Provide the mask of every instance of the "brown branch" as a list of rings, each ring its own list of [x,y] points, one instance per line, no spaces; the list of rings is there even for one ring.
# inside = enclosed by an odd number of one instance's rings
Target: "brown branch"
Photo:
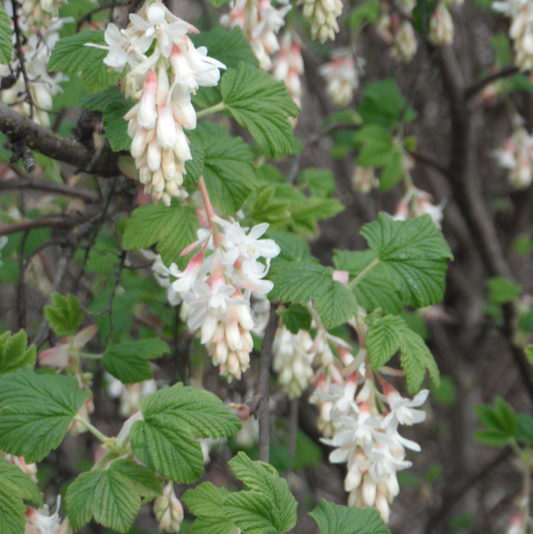
[[[99,200],[97,193],[91,191],[78,189],[68,186],[30,177],[24,173],[19,167],[12,165],[11,168],[23,179],[7,180],[0,181],[0,191],[15,190],[33,190],[40,191],[77,198],[79,198],[88,203],[98,202]]]
[[[30,230],[41,228],[51,228],[70,229],[80,223],[79,218],[75,217],[69,217],[71,218],[56,216],[58,217],[45,217],[5,226],[0,227],[0,236],[10,235],[14,233],[22,232],[26,232]]]
[[[272,358],[272,346],[277,329],[279,320],[276,303],[271,303],[270,315],[262,345],[261,352],[260,367],[258,383],[258,389],[256,394],[258,410],[259,432],[259,460],[269,462],[270,425],[269,402],[270,373]]]
[[[507,66],[494,73],[487,76],[481,80],[475,83],[469,87],[464,91],[464,99],[469,100],[480,92],[489,84],[501,78],[508,77],[513,75],[519,72],[518,68],[514,66]]]
[[[70,164],[82,170],[87,170],[93,161],[94,151],[73,140],[63,138],[41,126],[4,104],[0,102],[0,131],[15,141],[26,145],[31,149],[53,159]],[[120,172],[117,165],[119,153],[113,153],[110,149],[103,152],[103,153],[91,170],[92,173],[105,177],[117,176]]]

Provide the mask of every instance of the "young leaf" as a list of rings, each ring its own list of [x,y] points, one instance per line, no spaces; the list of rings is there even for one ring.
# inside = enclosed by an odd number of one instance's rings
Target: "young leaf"
[[[56,43],[51,55],[48,67],[50,71],[61,71],[68,75],[77,76],[81,71],[81,78],[86,88],[89,93],[97,93],[115,84],[119,77],[119,73],[111,71],[103,61],[109,51],[89,46],[84,46],[88,43],[106,46],[103,29],[95,31],[85,31],[69,37],[62,38]]]
[[[394,354],[399,350],[401,351],[401,364],[407,378],[407,384],[410,394],[418,391],[428,370],[436,386],[440,383],[438,368],[432,355],[422,338],[409,327],[401,317],[389,315],[383,317],[380,309],[367,316],[365,322],[369,327],[365,341],[372,368],[376,370],[385,365]]]
[[[240,421],[231,413],[215,395],[199,388],[185,387],[180,383],[172,387],[161,390],[144,399],[141,405],[143,420],[134,423],[130,435],[133,452],[147,467],[172,480],[179,482],[190,483],[197,479],[203,472],[203,456],[200,445],[193,436],[204,438],[216,438],[235,434],[241,427]]]
[[[286,481],[280,477],[276,470],[269,464],[262,462],[252,462],[245,453],[240,452],[228,463],[236,475],[247,486],[248,490],[231,494],[224,502],[224,508],[228,517],[243,531],[247,534],[281,534],[293,528],[296,523],[296,512],[297,504],[289,489]]]
[[[479,405],[475,407],[476,414],[481,422],[485,425],[486,429],[479,431],[474,434],[475,439],[487,445],[494,446],[502,446],[516,438],[519,429],[517,417],[511,406],[504,401],[501,397],[496,397],[494,409],[487,405]]]
[[[78,299],[71,294],[63,296],[58,293],[52,293],[51,298],[54,306],[45,306],[44,311],[45,317],[56,334],[60,336],[67,336],[73,334],[80,326],[84,318],[84,313],[80,308],[80,303]]]
[[[394,221],[381,212],[377,220],[369,224],[365,224],[360,232],[367,241],[370,248],[387,268],[389,274],[399,290],[400,297],[404,304],[415,307],[424,307],[442,301],[445,284],[445,276],[447,265],[446,259],[454,258],[441,232],[436,227],[428,214],[419,218],[406,221]]]
[[[402,309],[402,304],[399,297],[397,289],[386,267],[382,264],[378,264],[370,270],[352,290],[359,304],[369,313],[373,312],[376,308],[382,308],[385,314],[399,314]],[[365,251],[346,251],[334,250],[333,262],[336,269],[349,272],[349,277],[351,281],[373,262],[376,258],[375,252],[369,250]]]
[[[108,347],[103,357],[102,362],[106,370],[125,384],[129,384],[149,380],[153,377],[149,361],[151,359],[160,357],[169,350],[168,344],[158,338],[148,338],[150,339],[133,340],[124,342]]]
[[[48,375],[36,374],[27,367],[0,378],[0,449],[7,453],[25,457],[26,462],[31,463],[42,460],[50,451],[60,445],[75,415],[92,394],[88,391],[79,390],[77,378],[57,375]]]
[[[113,151],[129,150],[132,141],[127,132],[128,122],[124,119],[124,115],[133,107],[134,103],[126,98],[117,86],[113,86],[100,93],[92,95],[86,95],[78,102],[77,107],[94,111],[102,111],[102,120],[104,124],[106,136]]]
[[[13,49],[13,40],[11,24],[11,19],[1,4],[0,6],[0,64],[6,65],[10,63],[12,59]]]
[[[314,299],[316,310],[320,317],[326,328],[333,328],[345,323],[353,316],[357,309],[357,302],[353,295],[348,288],[338,281],[332,281],[326,291]]]
[[[307,308],[299,304],[292,304],[289,308],[284,311],[281,317],[283,323],[292,334],[297,334],[300,329],[304,330],[308,330],[311,328],[312,318],[311,314]]]
[[[133,213],[128,223],[123,240],[124,249],[137,249],[148,248],[158,242],[157,249],[164,263],[169,266],[174,262],[181,268],[185,267],[189,258],[180,256],[182,250],[197,239],[196,232],[199,227],[198,219],[194,208],[175,204],[170,207],[151,204],[144,206],[138,207]]]
[[[215,487],[211,482],[204,482],[195,488],[189,490],[184,494],[182,499],[193,514],[197,516],[192,528],[195,534],[238,534],[238,527],[228,518],[224,509],[224,501],[231,494],[224,488]]]
[[[351,508],[335,504],[322,499],[318,507],[309,514],[317,524],[319,528],[320,534],[390,534],[390,530],[380,516],[379,512],[373,508]]]
[[[28,365],[34,366],[36,359],[36,348],[34,344],[27,348],[27,333],[21,329],[18,333],[13,335],[9,332],[4,332],[0,337],[0,376],[9,373],[13,372]]]
[[[248,41],[239,27],[228,30],[223,26],[219,25],[212,30],[207,32],[203,31],[196,35],[191,35],[190,37],[196,47],[204,46],[207,48],[209,57],[214,58],[223,63],[227,69],[237,69],[241,62],[252,67],[258,67],[259,63]],[[224,0],[218,1],[217,7],[227,2]],[[221,70],[221,75],[225,72]]]
[[[214,205],[222,210],[226,215],[232,215],[239,210],[252,191],[255,180],[255,174],[251,152],[248,146],[239,138],[233,138],[221,127],[207,122],[201,124],[197,129],[196,134],[202,144],[202,148],[205,154],[203,173],[204,179]]]
[[[224,103],[240,125],[247,129],[261,146],[266,156],[271,157],[292,153],[294,144],[292,129],[288,117],[297,117],[300,110],[293,101],[283,81],[275,81],[269,74],[241,64],[237,70],[230,69],[223,77],[220,86]]]
[[[68,488],[65,500],[65,506],[70,523],[74,530],[78,530],[86,524],[94,517],[95,521],[111,529],[124,533],[128,531],[140,509],[141,501],[133,483],[117,469],[99,469],[82,473]]]
[[[519,284],[509,279],[501,277],[493,277],[488,280],[489,292],[488,298],[490,303],[497,304],[504,304],[512,301],[519,296],[521,288]]]

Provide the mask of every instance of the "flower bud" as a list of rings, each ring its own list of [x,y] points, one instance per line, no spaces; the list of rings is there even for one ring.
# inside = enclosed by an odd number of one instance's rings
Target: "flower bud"
[[[183,508],[179,500],[174,493],[173,484],[170,480],[163,490],[163,495],[157,498],[154,503],[154,512],[156,517],[159,521],[159,529],[168,532],[179,532],[184,515]]]

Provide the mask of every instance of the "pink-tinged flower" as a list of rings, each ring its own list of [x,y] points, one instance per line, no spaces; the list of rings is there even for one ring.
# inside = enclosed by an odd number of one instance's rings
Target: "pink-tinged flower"
[[[26,519],[29,524],[41,534],[59,534],[62,525],[59,515],[59,511],[61,500],[61,496],[57,497],[56,511],[51,517],[49,514],[49,509],[47,505],[38,510],[28,507],[26,509]]]
[[[170,480],[163,490],[163,495],[155,499],[154,504],[154,513],[159,522],[159,529],[164,531],[177,533],[180,529],[184,514],[181,503],[174,493],[173,482]]]
[[[83,329],[74,336],[64,338],[60,344],[44,351],[39,354],[39,364],[42,366],[62,368],[72,366],[73,364],[73,358],[79,351],[83,347],[95,336],[98,330],[98,326],[93,325]]]
[[[414,409],[424,404],[429,394],[429,390],[422,390],[412,399],[403,398],[396,389],[389,385],[386,381],[382,381],[386,399],[392,411],[383,419],[382,428],[387,428],[394,418],[399,423],[403,425],[410,425],[422,422],[426,419],[426,411]]]
[[[37,484],[37,466],[35,463],[31,464],[26,464],[24,457],[20,456],[21,457],[14,456],[10,454],[5,454],[4,457],[7,461],[14,465],[18,467],[25,473],[30,476],[31,479]],[[0,457],[2,454],[0,451]]]

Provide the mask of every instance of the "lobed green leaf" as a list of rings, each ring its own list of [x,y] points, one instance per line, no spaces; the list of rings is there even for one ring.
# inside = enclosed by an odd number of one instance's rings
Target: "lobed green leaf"
[[[0,5],[0,64],[6,65],[11,62],[13,54],[13,37],[11,24],[12,24],[11,18],[9,16],[2,5]]]
[[[84,313],[81,309],[81,305],[79,300],[74,295],[70,294],[63,296],[58,293],[52,293],[51,298],[54,306],[45,306],[44,311],[45,317],[56,334],[60,336],[66,336],[75,333],[81,324],[84,318]]]
[[[27,366],[33,366],[36,361],[36,349],[35,345],[27,346],[28,341],[26,332],[21,329],[18,333],[13,335],[9,332],[4,332],[0,337],[0,376],[5,374],[10,373]]]

